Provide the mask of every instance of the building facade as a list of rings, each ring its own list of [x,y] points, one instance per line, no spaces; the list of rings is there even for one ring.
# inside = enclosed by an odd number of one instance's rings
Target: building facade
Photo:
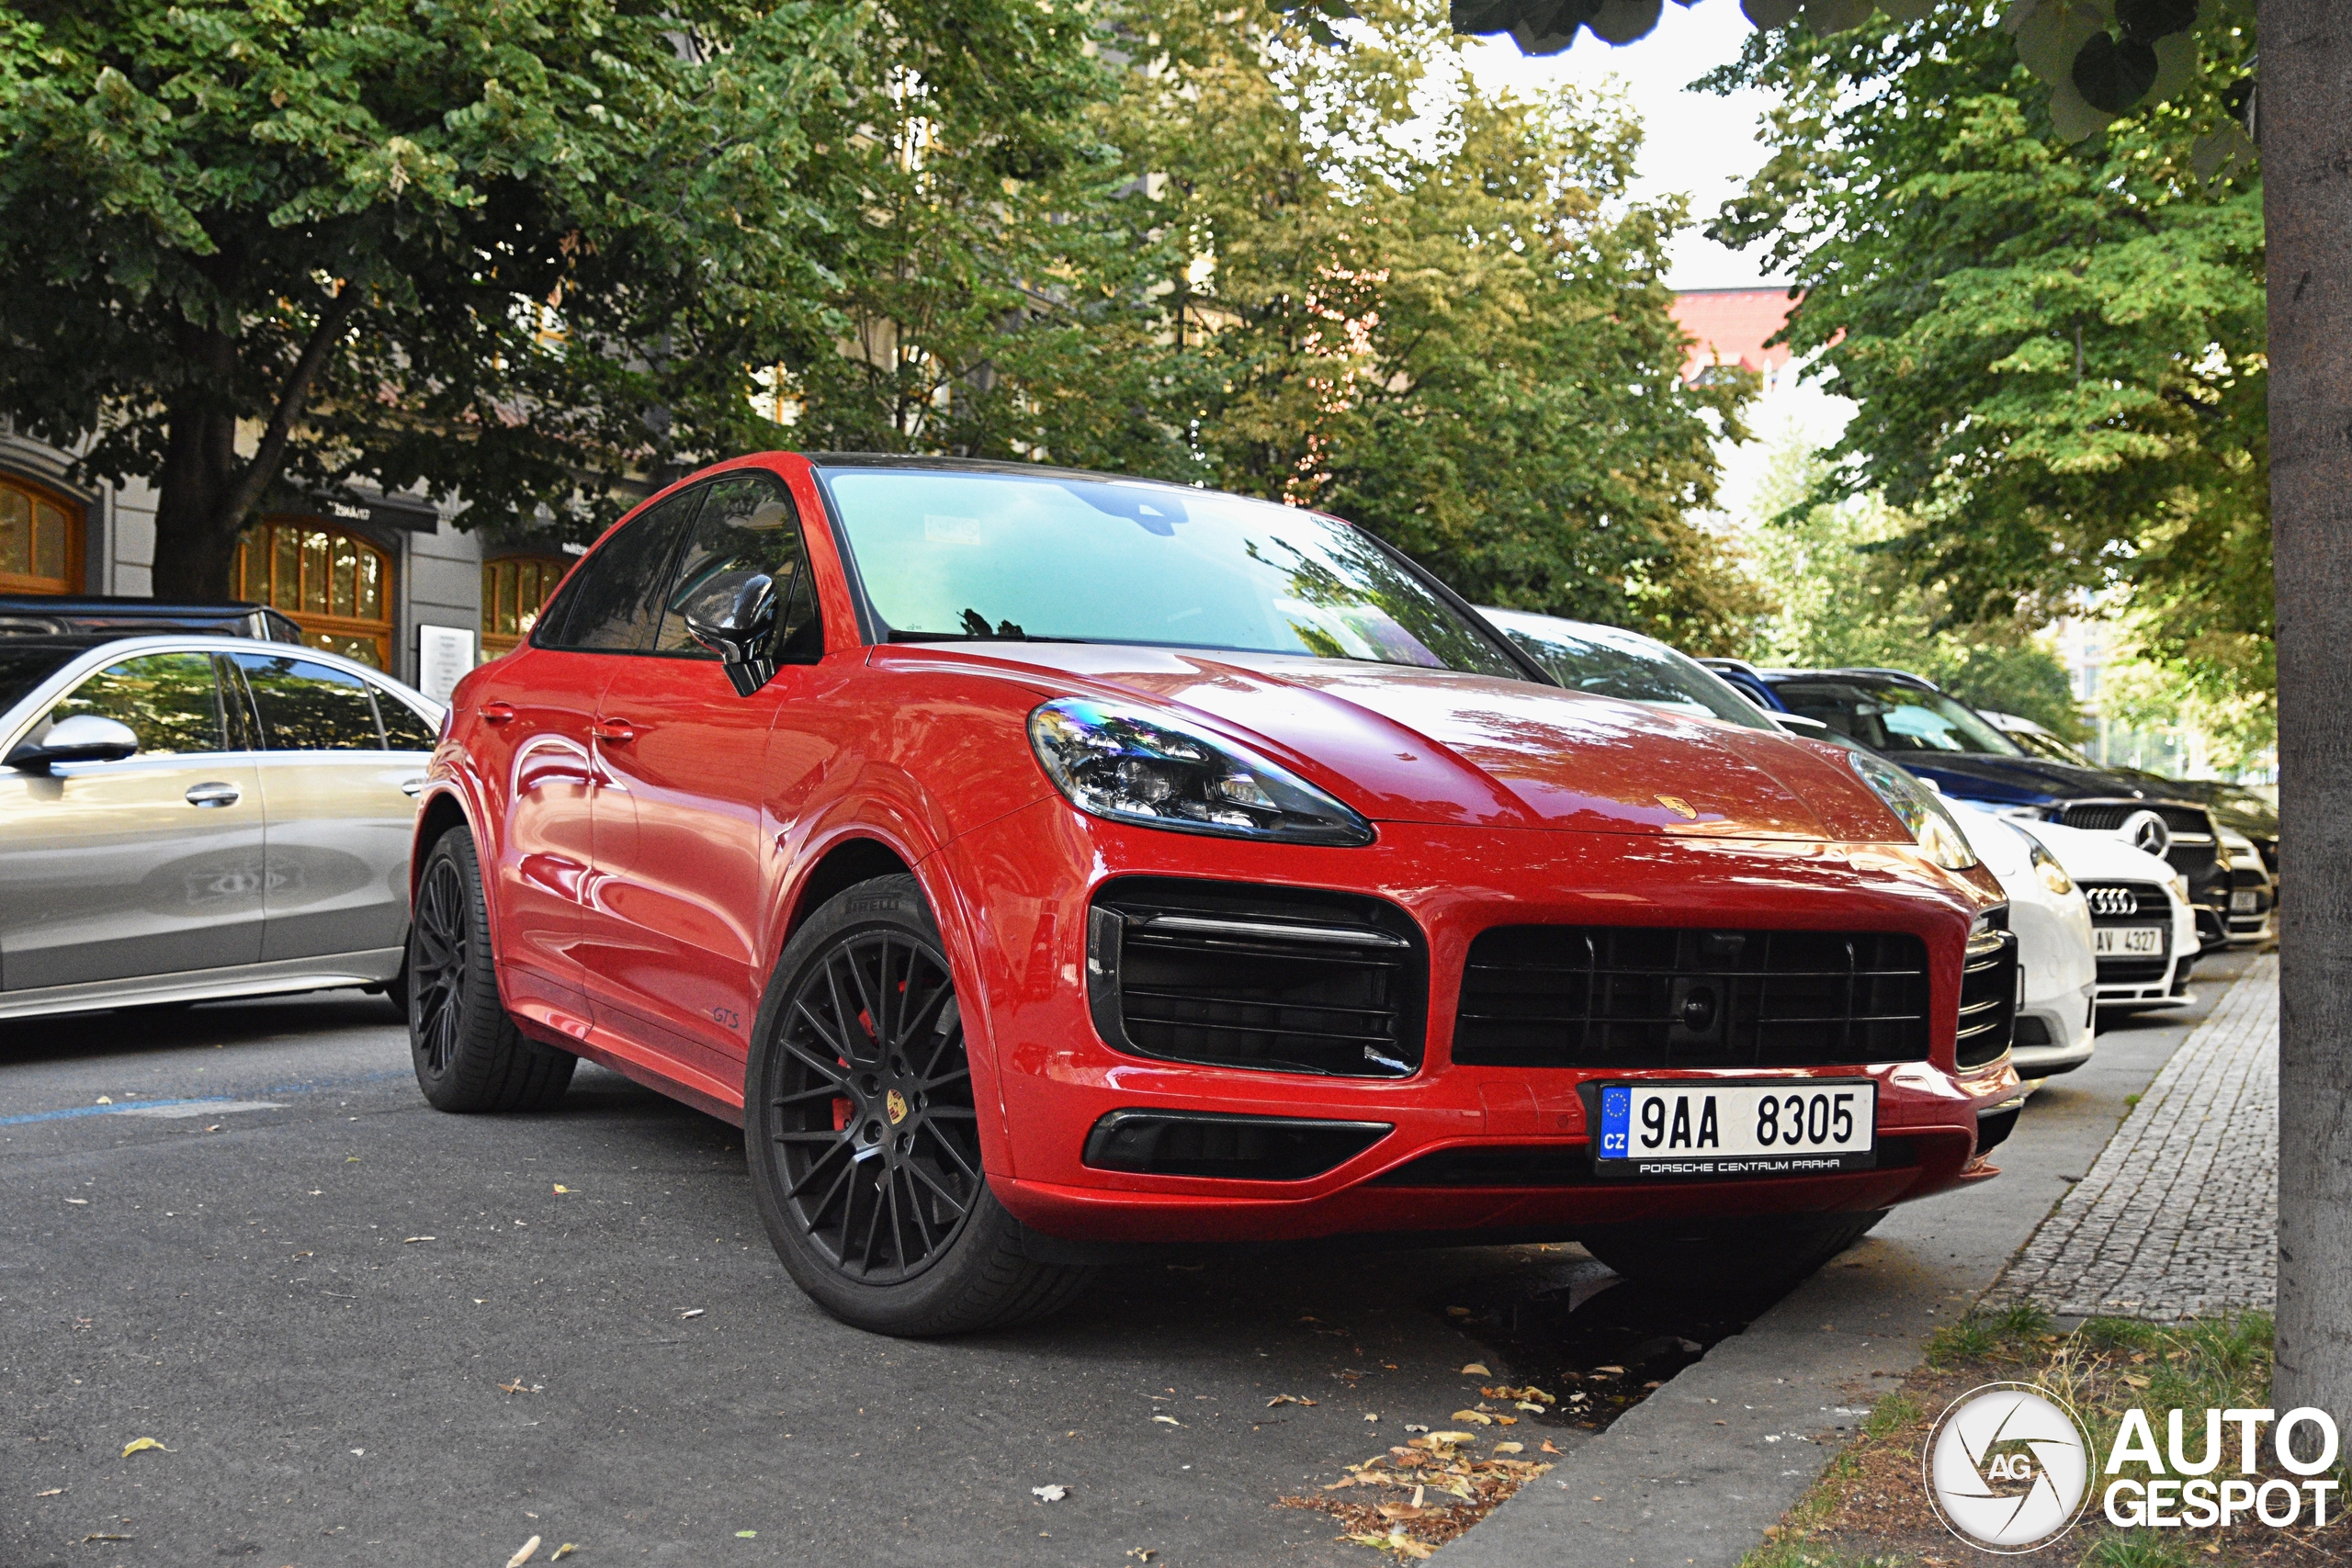
[[[294,618],[310,643],[374,665],[441,698],[449,681],[451,633],[463,633],[467,649],[457,670],[514,648],[571,561],[542,543],[503,538],[495,529],[459,529],[453,507],[356,488],[262,515],[247,531],[240,546],[232,596],[272,605]],[[0,595],[151,596],[156,497],[145,482],[89,486],[74,484],[66,454],[0,429]],[[445,657],[427,661],[426,648],[436,647]]]

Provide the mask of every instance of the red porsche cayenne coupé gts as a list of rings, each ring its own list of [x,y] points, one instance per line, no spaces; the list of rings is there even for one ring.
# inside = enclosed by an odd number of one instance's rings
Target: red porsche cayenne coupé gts
[[[431,1103],[452,1111],[548,1108],[583,1056],[741,1126],[760,1213],[793,1279],[841,1319],[890,1334],[949,1333],[1033,1317],[1069,1300],[1096,1264],[1139,1242],[1573,1238],[1633,1276],[1723,1281],[1805,1268],[1854,1240],[1892,1205],[1994,1174],[1980,1157],[2016,1115],[2007,1047],[2016,957],[1996,888],[1934,797],[1891,767],[1766,730],[1561,690],[1447,589],[1370,535],[1329,516],[1215,492],[1028,465],[769,454],[717,466],[667,489],[616,526],[571,573],[524,646],[461,682],[418,820],[410,978],[414,1068]]]

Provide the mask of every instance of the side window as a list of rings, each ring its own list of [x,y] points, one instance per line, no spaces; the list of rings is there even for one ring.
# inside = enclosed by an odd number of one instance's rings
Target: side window
[[[438,733],[429,721],[395,694],[381,688],[375,688],[373,694],[390,749],[398,750],[431,751],[436,747]]]
[[[651,649],[660,619],[659,586],[678,537],[691,523],[707,488],[699,487],[674,496],[630,521],[586,558],[545,621],[539,646],[570,649],[642,652]]]
[[[285,657],[239,653],[233,657],[243,671],[259,714],[265,748],[271,750],[379,750],[386,745],[368,688],[358,677],[306,660]]]
[[[88,713],[124,723],[136,734],[141,755],[167,755],[226,750],[220,692],[210,656],[201,652],[152,654],[113,664],[88,678],[51,710],[51,722]]]
[[[809,584],[799,521],[787,491],[770,475],[743,472],[713,482],[666,591],[656,650],[670,655],[716,658],[694,640],[685,625],[685,613],[707,592],[726,592],[730,574],[757,571],[773,579],[779,606],[778,653],[785,660],[821,652],[821,637],[816,637],[813,585]]]

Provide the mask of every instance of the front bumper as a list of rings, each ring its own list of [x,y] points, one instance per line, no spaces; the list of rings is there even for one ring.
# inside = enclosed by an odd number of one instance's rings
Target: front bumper
[[[957,839],[931,874],[935,907],[973,888],[989,891],[949,921],[974,1048],[985,1053],[1002,1116],[1002,1145],[991,1151],[990,1184],[1015,1216],[1049,1235],[1080,1240],[1219,1242],[1347,1235],[1571,1235],[1585,1226],[1666,1218],[1880,1209],[1994,1173],[1974,1157],[1978,1111],[2015,1097],[2018,1077],[2005,1055],[1964,1073],[1953,1066],[1953,1017],[1969,922],[1999,901],[1984,883],[1939,871],[1905,848],[1381,824],[1379,843],[1359,850],[1272,846],[1128,828],[1084,818],[1057,799],[1039,803]],[[1727,1072],[1481,1066],[1454,1063],[1450,1051],[1466,953],[1479,931],[1508,923],[1916,932],[1929,956],[1935,1035],[1927,1061]],[[1114,1050],[1090,1015],[1086,982],[1088,910],[1094,890],[1115,876],[1177,877],[1362,894],[1391,901],[1416,921],[1429,950],[1425,1044],[1418,1068],[1401,1077],[1359,1077],[1174,1063]],[[1809,1176],[1629,1182],[1591,1174],[1583,1087],[1600,1079],[1869,1077],[1877,1088],[1880,1168]],[[1381,1123],[1390,1129],[1360,1153],[1302,1180],[1244,1180],[1097,1168],[1083,1153],[1103,1117],[1140,1110]],[[1450,1151],[1493,1157],[1431,1162]]]

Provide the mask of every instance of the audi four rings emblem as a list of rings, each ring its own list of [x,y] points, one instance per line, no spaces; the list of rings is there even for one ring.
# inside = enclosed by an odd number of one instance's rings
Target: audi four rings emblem
[[[2130,916],[2138,913],[2139,900],[2132,888],[2120,886],[2096,886],[2086,890],[2086,897],[2091,913],[2098,916]]]
[[[2157,812],[2143,809],[2131,814],[2120,826],[2118,833],[2134,847],[2147,853],[2162,857],[2171,846],[2171,832],[2164,819]]]

